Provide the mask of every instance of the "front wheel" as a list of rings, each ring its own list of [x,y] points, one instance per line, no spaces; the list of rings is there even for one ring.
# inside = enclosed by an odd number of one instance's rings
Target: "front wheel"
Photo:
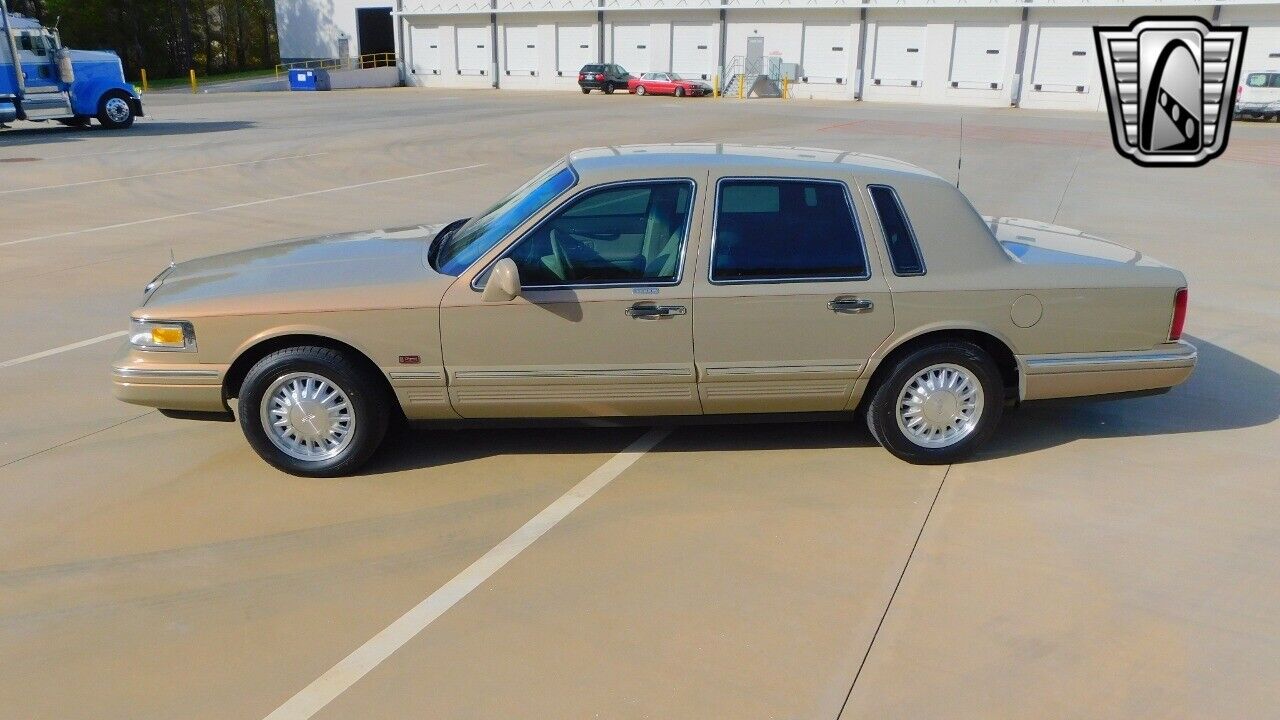
[[[121,91],[112,91],[104,95],[99,103],[97,118],[100,124],[107,129],[123,129],[131,127],[135,120],[135,116],[131,99],[127,94]]]
[[[646,94],[646,89],[642,85],[636,87],[635,94],[642,96]]]
[[[290,474],[312,477],[332,477],[350,474],[363,465],[381,444],[388,426],[390,399],[377,381],[345,355],[332,349],[310,346],[283,349],[271,354],[256,363],[246,375],[238,399],[239,422],[250,445],[268,463]]]
[[[677,98],[681,98],[685,96],[685,90],[681,87],[677,87],[674,93]]]
[[[968,342],[947,342],[916,350],[897,362],[875,390],[866,412],[868,426],[875,439],[892,454],[913,464],[945,464],[960,461],[972,455],[994,432],[1003,412],[1004,388],[999,368],[984,350]]]

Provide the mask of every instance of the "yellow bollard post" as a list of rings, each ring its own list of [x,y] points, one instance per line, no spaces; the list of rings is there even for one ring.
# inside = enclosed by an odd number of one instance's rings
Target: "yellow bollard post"
[[[718,73],[713,76],[713,97],[719,98],[720,94],[720,77]]]
[[[738,77],[737,89],[738,91],[738,99],[744,99],[744,88],[745,74],[739,74]]]
[[[149,88],[147,72],[144,67],[141,71],[141,83],[143,92],[148,92]]]
[[[197,91],[197,82],[195,70],[193,68],[189,70],[189,75],[191,90],[194,95]]]
[[[789,86],[788,81],[788,77],[783,76],[782,81],[782,99],[788,99],[789,97],[788,90]]]

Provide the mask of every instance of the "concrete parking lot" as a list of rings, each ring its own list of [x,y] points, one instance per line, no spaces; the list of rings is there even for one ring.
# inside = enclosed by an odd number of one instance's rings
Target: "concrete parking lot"
[[[153,97],[135,129],[121,134],[20,124],[0,137],[0,641],[0,716],[7,718],[219,718],[309,717],[304,700],[333,696],[317,718],[1229,718],[1274,718],[1280,670],[1280,302],[1280,126],[1237,121],[1225,156],[1200,169],[1142,170],[1115,154],[1102,115],[815,102],[683,100],[573,94],[408,90]],[[481,209],[571,148],[664,140],[823,146],[897,156],[954,178],[964,116],[962,187],[983,213],[1054,221],[1124,242],[1185,271],[1191,288],[1187,334],[1201,352],[1194,378],[1165,396],[1112,402],[1031,404],[1007,415],[993,443],[972,462],[948,467],[908,466],[877,448],[860,422],[671,427],[419,430],[396,437],[359,477],[318,481],[279,474],[253,455],[235,425],[172,420],[111,398],[107,368],[144,284],[169,262],[297,236],[449,220]],[[581,481],[612,473],[598,491],[417,633],[394,630],[393,652],[361,677],[312,683],[470,567]],[[653,449],[617,457],[640,438]]]

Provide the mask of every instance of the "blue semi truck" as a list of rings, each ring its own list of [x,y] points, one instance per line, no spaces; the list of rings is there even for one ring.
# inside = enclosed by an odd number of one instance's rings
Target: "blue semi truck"
[[[43,27],[36,20],[8,12],[5,0],[0,0],[0,125],[14,120],[55,121],[71,126],[86,126],[95,118],[105,129],[129,128],[143,111],[141,97],[125,79],[120,58],[112,52],[73,50],[62,47],[57,30]]]

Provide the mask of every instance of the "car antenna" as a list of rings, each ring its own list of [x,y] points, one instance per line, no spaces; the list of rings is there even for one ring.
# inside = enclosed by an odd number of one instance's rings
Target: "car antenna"
[[[963,116],[961,116],[959,121],[960,125],[959,140],[959,149],[957,161],[957,167],[956,186],[958,190],[960,187],[961,173],[963,154]]]

